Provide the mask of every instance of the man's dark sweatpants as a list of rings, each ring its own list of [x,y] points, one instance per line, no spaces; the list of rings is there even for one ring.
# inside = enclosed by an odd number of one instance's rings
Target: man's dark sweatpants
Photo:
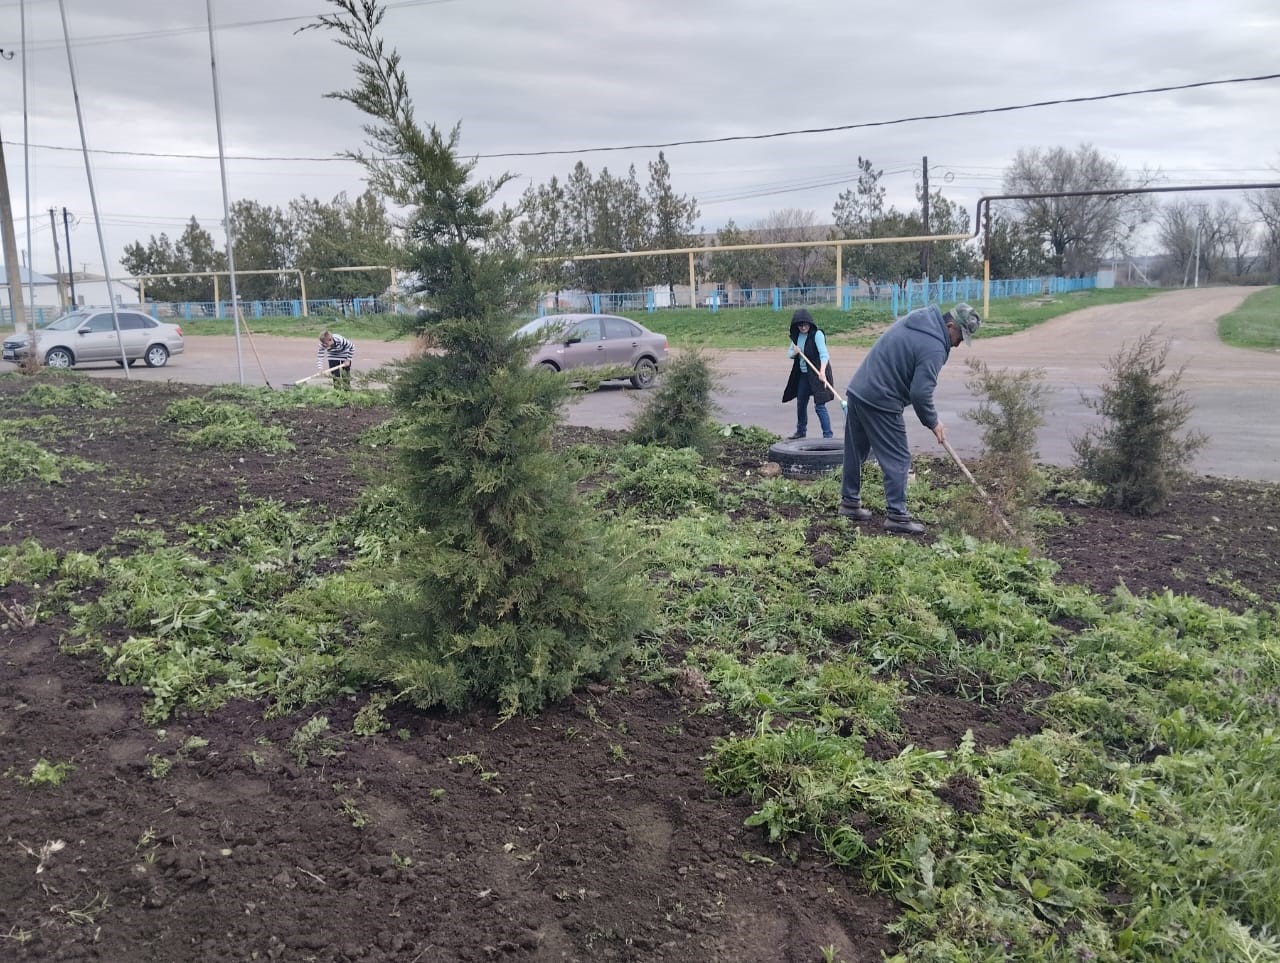
[[[887,515],[907,516],[906,490],[911,461],[906,425],[902,411],[894,412],[870,407],[859,401],[852,393],[847,393],[848,409],[845,420],[845,451],[854,453],[853,463],[847,455],[843,465],[841,501],[857,504],[861,501],[860,494],[862,465],[873,451],[883,471]]]

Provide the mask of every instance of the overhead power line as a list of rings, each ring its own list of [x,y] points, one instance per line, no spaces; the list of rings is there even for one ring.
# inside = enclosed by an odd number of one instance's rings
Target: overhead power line
[[[470,155],[482,159],[554,156],[727,143],[837,132],[934,120],[995,114],[1052,106],[1091,102],[1200,88],[1274,80],[1280,78],[1280,73],[1196,82],[1093,95],[1047,100],[1014,105],[910,116],[893,119],[742,135],[637,144],[530,151],[515,151]],[[229,155],[225,159],[238,161],[326,163],[341,162],[354,163],[353,159],[347,155],[307,156]],[[90,149],[90,153],[109,155],[210,161],[219,159],[216,154],[207,154],[98,149]],[[29,144],[34,149],[79,152],[82,148],[40,144]]]
[[[1092,102],[1157,93],[1177,91],[1214,86],[1265,81],[1280,78],[1280,73],[1266,75],[1197,82],[1094,95],[1049,100],[991,108],[982,108],[944,113],[919,115],[893,119],[822,127],[796,129],[759,134],[733,135],[723,137],[613,146],[537,151],[510,152],[474,155],[482,159],[566,155],[642,149],[656,149],[679,146],[703,145],[778,138],[809,134],[818,134],[903,124],[931,120],[948,119],[1024,110],[1041,107]]]
[[[71,41],[72,47],[83,47],[144,40],[207,32],[209,28],[207,24],[192,26],[168,28],[84,37]],[[222,30],[303,21],[314,21],[319,17],[329,14],[318,13],[307,15],[298,15],[220,23],[214,23],[213,29]],[[458,2],[458,0],[387,0],[386,8],[391,9]],[[32,51],[60,47],[64,44],[63,40],[28,43],[27,50]],[[7,6],[18,6],[18,3],[0,3],[0,8]]]

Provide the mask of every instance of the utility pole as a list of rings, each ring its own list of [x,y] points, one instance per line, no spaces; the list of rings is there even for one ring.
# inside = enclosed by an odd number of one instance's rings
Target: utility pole
[[[1200,261],[1200,246],[1202,219],[1197,221],[1194,250],[1194,259],[1195,263],[1193,288],[1198,288],[1198,284]]]
[[[54,247],[56,272],[58,279],[57,288],[60,308],[66,309],[65,285],[61,277],[62,271],[56,219],[56,212],[54,208],[49,208],[52,238]]]
[[[926,154],[922,159],[922,186],[923,190],[922,213],[922,220],[923,234],[930,235],[930,203],[928,159]],[[930,274],[930,254],[931,242],[925,241],[922,246],[920,258],[921,272],[923,278],[927,279]]]
[[[71,247],[69,231],[69,213],[65,206],[62,210],[63,218],[64,234],[66,242],[68,271],[70,294],[70,303],[73,310],[77,304],[75,290],[74,270],[71,252]]]
[[[3,148],[3,142],[0,138],[0,234],[2,238],[8,296],[15,333],[21,335],[28,332],[17,248]]]

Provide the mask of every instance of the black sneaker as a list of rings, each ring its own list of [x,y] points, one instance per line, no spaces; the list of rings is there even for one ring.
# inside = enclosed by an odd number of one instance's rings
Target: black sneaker
[[[915,520],[910,515],[890,515],[885,518],[884,527],[886,532],[915,535],[924,533],[926,529],[924,524]]]
[[[797,432],[789,436],[787,440],[797,440],[806,438],[806,433],[802,432]]]
[[[871,510],[864,508],[858,503],[852,503],[841,501],[838,511],[839,516],[860,522],[870,520],[873,516]]]

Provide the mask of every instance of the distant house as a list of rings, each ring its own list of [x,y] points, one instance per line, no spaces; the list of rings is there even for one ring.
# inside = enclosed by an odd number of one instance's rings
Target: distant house
[[[31,271],[25,267],[18,268],[22,290],[19,298],[11,299],[9,290],[7,269],[0,264],[0,305],[7,313],[15,300],[19,300],[25,305],[55,309],[59,307],[58,282],[54,277]]]
[[[79,272],[54,274],[59,286],[69,301],[72,288],[74,288],[74,301],[77,306],[107,306],[114,300],[116,306],[133,305],[139,304],[139,287],[137,282],[112,279],[110,285],[114,298],[108,295],[108,286],[106,278],[100,275]]]

